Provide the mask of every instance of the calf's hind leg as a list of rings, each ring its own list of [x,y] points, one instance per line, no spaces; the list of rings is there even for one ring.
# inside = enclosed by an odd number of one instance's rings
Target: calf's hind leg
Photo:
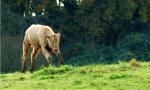
[[[27,44],[25,41],[23,44],[23,55],[22,60],[23,58],[22,65],[22,70],[20,70],[24,73],[26,70],[27,66],[27,62],[29,54],[29,52],[30,44]]]
[[[39,50],[39,48],[33,48],[31,55],[31,67],[30,71],[32,74],[33,70],[34,72],[35,60],[38,54]]]

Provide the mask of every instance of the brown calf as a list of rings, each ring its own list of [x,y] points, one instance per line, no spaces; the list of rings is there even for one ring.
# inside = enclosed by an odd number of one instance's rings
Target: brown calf
[[[30,72],[33,72],[34,71],[34,67],[35,59],[40,51],[41,49],[43,53],[49,64],[50,66],[51,62],[51,58],[52,59],[51,55],[52,53],[56,55],[59,59],[59,63],[62,64],[64,63],[63,59],[60,52],[59,46],[60,36],[61,36],[60,33],[54,33],[54,31],[48,26],[47,26],[36,24],[37,25],[32,25],[26,30],[24,39],[23,44],[23,59],[22,68],[22,72],[26,72],[25,71],[27,67],[27,62],[29,54],[29,48],[32,47],[33,49],[31,55],[31,67]]]

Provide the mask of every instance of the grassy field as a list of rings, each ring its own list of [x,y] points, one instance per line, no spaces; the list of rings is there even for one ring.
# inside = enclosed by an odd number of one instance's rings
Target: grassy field
[[[23,74],[19,72],[5,74],[1,74],[0,77],[0,81],[1,85],[0,86],[0,90],[150,90],[150,62],[142,62],[144,63],[140,63],[140,65],[136,66],[132,66],[128,63],[123,63],[107,65],[90,65],[86,66],[76,67],[65,65],[58,68],[58,67],[51,66],[47,68],[45,67],[41,67],[41,69],[32,73],[32,74],[28,72],[24,74]]]

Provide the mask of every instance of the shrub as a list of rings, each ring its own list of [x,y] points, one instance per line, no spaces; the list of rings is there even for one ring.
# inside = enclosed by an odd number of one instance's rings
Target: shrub
[[[131,34],[122,39],[118,44],[118,48],[120,49],[124,49],[122,50],[127,51],[133,54],[134,57],[132,58],[136,58],[140,60],[148,60],[146,61],[150,60],[150,53],[149,55],[150,51],[150,37],[148,35],[141,33],[133,33],[135,34]]]
[[[101,48],[93,50],[86,50],[88,51],[83,54],[73,57],[67,61],[67,64],[78,65],[80,66],[81,65],[95,64],[102,63],[111,63],[116,62],[114,58],[112,53],[114,52],[114,49],[110,47],[103,47],[105,48]]]
[[[63,57],[68,60],[69,59],[73,57],[73,56],[77,56],[83,53],[83,47],[84,47],[83,43],[79,43],[75,42],[77,43],[71,42],[66,43],[68,42],[64,43],[62,46],[62,50],[61,50],[63,54]],[[66,46],[67,46],[67,47],[66,48]]]
[[[132,52],[129,50],[123,48],[121,49],[116,49],[114,53],[113,54],[114,57],[116,61],[121,61],[119,60],[124,61],[128,61],[132,59],[132,58],[136,58],[136,55]]]

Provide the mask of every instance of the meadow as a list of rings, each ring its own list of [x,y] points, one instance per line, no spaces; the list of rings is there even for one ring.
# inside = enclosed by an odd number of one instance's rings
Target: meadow
[[[38,70],[33,73],[26,72],[26,73],[15,72],[15,73],[0,74],[0,79],[1,83],[0,88],[2,90],[149,90],[150,88],[150,62],[140,62],[137,64],[125,62],[121,62],[117,64],[97,64],[82,66],[74,66],[66,65],[58,67],[54,66],[46,67],[42,67]]]
[[[2,0],[1,3],[1,34],[0,38],[1,42],[0,47],[1,52],[0,59],[0,90],[150,90],[150,0]],[[60,49],[66,65],[58,67],[58,62],[56,56],[52,61],[52,66],[48,67],[48,63],[41,51],[38,56],[35,63],[35,72],[33,73],[28,72],[24,73],[20,72],[22,61],[22,49],[23,39],[26,31],[28,27],[34,24],[39,24],[46,25],[51,27],[55,33],[61,33],[60,45]],[[28,60],[28,66],[30,66],[30,60]]]

